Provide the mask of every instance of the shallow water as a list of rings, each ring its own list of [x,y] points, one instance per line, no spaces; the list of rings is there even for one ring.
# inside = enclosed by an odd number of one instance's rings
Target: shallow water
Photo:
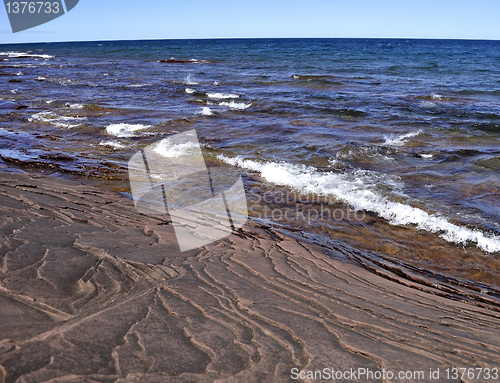
[[[171,134],[196,128],[207,163],[211,166],[237,166],[243,173],[251,217],[301,231],[303,235],[330,246],[334,243],[362,251],[367,257],[378,258],[465,281],[500,286],[500,65],[500,42],[489,41],[294,39],[267,40],[209,40],[67,43],[0,46],[0,98],[29,107],[21,109],[0,109],[0,158],[6,168],[32,169],[61,175],[74,174],[114,181],[112,188],[128,191],[127,161],[136,151]]]

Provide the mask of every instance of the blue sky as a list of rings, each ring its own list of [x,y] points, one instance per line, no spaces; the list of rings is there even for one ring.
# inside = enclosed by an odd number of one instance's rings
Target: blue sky
[[[254,0],[248,1],[226,0],[80,0],[79,4],[69,13],[53,21],[26,31],[13,34],[10,28],[5,7],[0,7],[0,43],[140,39],[228,38],[297,37],[310,37],[425,38],[490,39],[500,39],[499,17],[500,13],[500,0],[311,0],[307,1],[287,0]]]

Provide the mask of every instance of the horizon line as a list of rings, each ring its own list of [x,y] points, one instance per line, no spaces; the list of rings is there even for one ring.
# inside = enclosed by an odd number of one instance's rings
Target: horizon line
[[[111,42],[138,41],[171,41],[202,40],[291,40],[322,39],[339,40],[343,39],[360,40],[438,40],[461,41],[500,41],[500,39],[486,38],[448,38],[426,37],[200,37],[196,38],[149,38],[127,39],[114,39],[92,40],[76,40],[54,41],[17,42],[10,42],[0,43],[0,45],[42,44],[74,43]]]

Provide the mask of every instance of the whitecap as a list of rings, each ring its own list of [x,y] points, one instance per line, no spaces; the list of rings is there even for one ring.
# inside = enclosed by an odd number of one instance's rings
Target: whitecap
[[[189,94],[191,94],[195,92],[195,90],[191,88],[185,88],[185,92]]]
[[[84,105],[83,104],[75,103],[74,104],[66,103],[65,106],[70,108],[73,109],[83,109],[84,107]]]
[[[431,109],[436,107],[438,105],[434,102],[428,101],[421,101],[419,104],[420,107],[426,109]]]
[[[195,81],[193,77],[194,76],[188,75],[184,81],[184,84],[189,85],[198,85],[198,82]]]
[[[153,151],[158,154],[164,157],[171,158],[187,155],[196,154],[196,155],[201,154],[199,144],[196,142],[189,142],[178,144],[172,144],[168,138],[161,141],[154,147]]]
[[[236,94],[230,93],[207,93],[207,95],[209,98],[218,99],[232,99],[239,98],[240,96]]]
[[[447,241],[462,245],[472,242],[485,252],[500,252],[500,236],[488,235],[477,229],[472,229],[454,224],[437,214],[431,214],[421,209],[399,202],[394,202],[376,192],[365,184],[363,175],[327,172],[320,172],[314,167],[302,165],[295,165],[284,162],[260,162],[239,157],[230,158],[223,155],[217,155],[219,160],[228,164],[257,172],[268,182],[275,184],[289,187],[296,191],[307,194],[314,194],[320,196],[332,197],[348,204],[355,209],[373,212],[385,219],[391,224],[400,226],[413,225],[418,229],[437,234]]]
[[[59,79],[54,81],[60,85],[65,86],[66,86],[73,83],[73,81],[69,79]]]
[[[7,56],[10,58],[38,58],[49,59],[54,57],[54,56],[43,54],[36,54],[21,52],[0,52],[0,56]]]
[[[148,86],[152,84],[146,83],[139,83],[137,84],[132,84],[127,86],[129,87],[138,88]]]
[[[238,103],[233,100],[230,102],[221,102],[220,101],[219,106],[227,106],[232,109],[241,110],[243,110],[249,108],[252,104],[253,103],[246,104],[242,102],[240,103]]]
[[[214,114],[212,110],[208,107],[204,107],[197,113],[204,116],[210,116]]]
[[[431,97],[431,99],[439,101],[441,101],[445,99],[445,97],[439,94],[432,94]]]
[[[106,132],[111,135],[122,138],[129,137],[133,137],[136,135],[134,132],[150,127],[150,125],[136,124],[118,123],[120,124],[112,124],[106,127]]]
[[[50,124],[58,127],[67,128],[73,128],[77,127],[81,125],[81,121],[86,120],[86,117],[80,117],[62,116],[50,111],[40,112],[35,114],[28,118],[29,122],[37,121]]]
[[[410,132],[402,135],[395,135],[385,136],[384,135],[385,141],[382,145],[387,146],[400,146],[404,145],[407,141],[409,139],[417,136],[423,133],[422,129],[414,132]]]
[[[368,147],[358,146],[356,147],[351,147],[346,150],[339,151],[335,154],[337,159],[352,161],[352,160],[357,161],[363,158],[368,158],[372,161],[379,162],[389,162],[394,161],[394,158],[385,155],[378,150],[380,148],[370,146]]]
[[[121,149],[126,147],[126,146],[117,141],[111,140],[105,140],[98,143],[100,144],[98,145],[111,147],[115,149]]]

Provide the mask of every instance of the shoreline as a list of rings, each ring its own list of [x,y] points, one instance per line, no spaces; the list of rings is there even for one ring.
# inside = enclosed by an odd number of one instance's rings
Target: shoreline
[[[352,262],[345,262],[345,249],[327,249],[284,234],[279,230],[248,222],[242,231],[199,249],[180,253],[172,227],[165,216],[148,216],[138,213],[130,200],[115,192],[67,180],[30,173],[0,173],[0,208],[3,219],[1,248],[0,297],[2,308],[0,326],[0,382],[81,381],[143,382],[234,381],[293,381],[290,371],[362,368],[378,371],[425,370],[427,382],[429,369],[461,367],[500,367],[499,305],[494,300],[460,299],[467,291],[437,289],[419,278],[410,279],[395,269],[377,267],[377,261],[350,257]]]
[[[473,246],[462,253],[457,259],[448,259],[448,267],[444,267],[443,260],[433,258],[436,254],[430,256],[432,262],[427,264],[421,260],[429,259],[425,247],[441,247],[445,241],[431,233],[425,233],[421,240],[426,245],[418,250],[420,259],[410,257],[394,248],[382,246],[378,248],[367,244],[368,240],[345,235],[345,233],[325,232],[309,231],[291,222],[284,223],[273,221],[271,217],[262,219],[259,210],[256,216],[250,214],[248,220],[258,226],[262,225],[290,237],[313,244],[338,254],[341,259],[351,261],[377,274],[383,275],[390,280],[394,274],[417,283],[437,288],[445,297],[474,304],[482,302],[500,307],[500,283],[495,277],[499,262],[491,258],[491,254],[485,254]],[[17,163],[9,160],[3,163],[0,155],[0,172],[41,175],[58,178],[92,187],[102,188],[108,191],[117,193],[129,200],[134,200],[131,194],[126,168],[116,169],[115,174],[88,174],[84,172],[73,172],[48,165],[42,166],[21,161]],[[369,225],[385,220],[368,211],[365,216],[364,224]],[[401,231],[397,239],[403,242],[407,227],[389,226],[394,232]],[[490,272],[487,278],[468,274],[474,268]],[[277,205],[262,205],[264,209],[275,209]],[[459,272],[459,267],[470,271],[463,273]],[[296,203],[299,198],[292,192],[287,192],[294,196]],[[209,166],[218,166],[217,163],[207,162]],[[252,207],[248,213],[254,212]],[[405,243],[403,248],[410,245]],[[288,205],[284,203],[284,210]],[[318,200],[318,206],[322,206]],[[311,225],[308,229],[314,229]]]
[[[239,41],[221,41],[218,47],[208,43],[130,42],[103,44],[77,43],[73,46],[55,45],[4,50],[3,102],[0,115],[0,165],[55,173],[64,178],[88,177],[86,183],[104,186],[117,191],[128,192],[127,162],[139,149],[187,129],[197,129],[206,163],[237,168],[243,174],[252,216],[303,232],[302,237],[315,237],[325,245],[341,246],[346,253],[360,251],[387,269],[394,267],[436,284],[464,288],[460,299],[468,300],[467,294],[500,300],[500,212],[499,185],[498,112],[495,102],[495,72],[473,70],[492,67],[498,52],[496,44],[483,43],[480,50],[466,42],[421,44],[415,41],[388,46],[366,41],[298,41],[278,40],[271,46]],[[289,191],[307,196],[308,201],[298,203],[287,198]],[[366,220],[352,219],[346,212],[354,210],[366,213]],[[469,71],[462,71],[464,52],[470,52]],[[314,201],[318,195],[328,201]],[[450,69],[443,78],[442,68]]]

